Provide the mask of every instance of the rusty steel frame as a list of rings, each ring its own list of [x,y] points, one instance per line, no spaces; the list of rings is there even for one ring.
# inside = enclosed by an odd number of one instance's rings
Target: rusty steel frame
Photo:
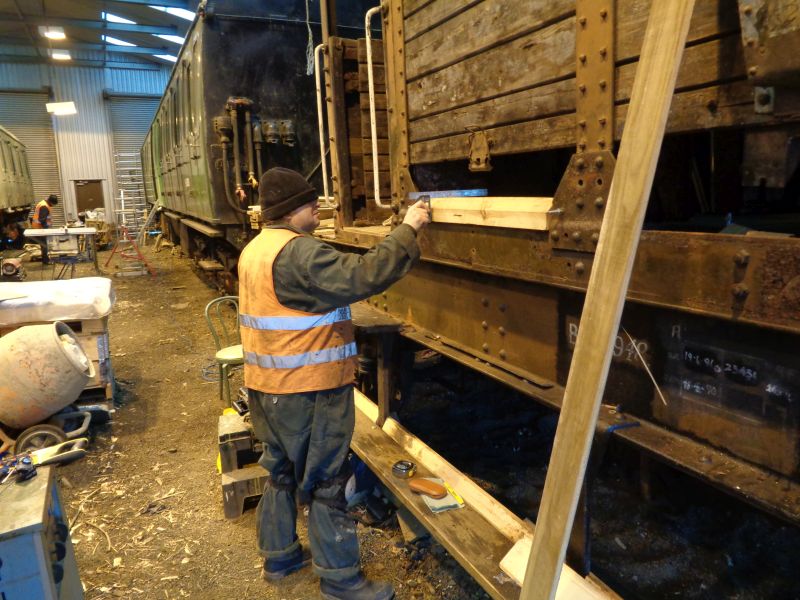
[[[800,333],[800,239],[659,231],[646,231],[642,234],[627,299],[634,302],[781,331]],[[579,291],[586,289],[593,258],[590,254],[552,249],[546,232],[531,232],[441,224],[432,224],[419,237],[424,260],[477,272]],[[380,234],[345,229],[337,232],[336,242],[357,247],[371,247],[384,237]]]

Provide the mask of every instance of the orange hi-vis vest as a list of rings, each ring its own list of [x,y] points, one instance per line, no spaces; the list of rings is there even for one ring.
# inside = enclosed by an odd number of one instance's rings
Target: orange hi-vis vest
[[[349,306],[321,314],[291,309],[281,304],[276,295],[273,278],[273,263],[286,244],[301,234],[285,229],[265,229],[243,249],[238,265],[239,285],[240,328],[244,354],[244,379],[246,387],[266,393],[287,394],[331,389],[354,383],[357,351]]]
[[[44,228],[40,218],[40,214],[41,208],[45,207],[50,208],[46,200],[42,200],[36,204],[32,218],[32,227],[37,229]],[[52,224],[52,215],[49,211],[46,221],[47,228],[51,228]]]

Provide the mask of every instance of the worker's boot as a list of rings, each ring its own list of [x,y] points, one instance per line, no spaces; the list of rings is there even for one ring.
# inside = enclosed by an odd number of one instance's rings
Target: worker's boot
[[[342,581],[334,581],[327,579],[320,579],[320,587],[322,598],[326,600],[391,600],[395,595],[394,589],[390,583],[373,581],[366,579],[362,572],[352,577]]]
[[[265,558],[261,573],[261,578],[269,581],[277,581],[303,568],[311,563],[311,555],[309,551],[301,547],[293,553],[287,556],[275,559],[273,558]]]

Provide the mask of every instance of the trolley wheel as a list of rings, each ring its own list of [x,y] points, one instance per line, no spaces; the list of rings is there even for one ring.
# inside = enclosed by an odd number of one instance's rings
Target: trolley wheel
[[[33,451],[52,446],[66,441],[67,437],[64,431],[59,427],[48,424],[40,424],[31,427],[25,430],[17,437],[15,445],[15,453],[20,454],[24,452]]]

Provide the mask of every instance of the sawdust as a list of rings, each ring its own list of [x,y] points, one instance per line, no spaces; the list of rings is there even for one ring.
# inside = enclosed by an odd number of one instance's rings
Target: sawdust
[[[160,273],[155,281],[147,277],[115,279],[117,303],[110,319],[110,349],[118,386],[118,409],[110,423],[93,427],[89,456],[59,470],[62,496],[71,525],[72,537],[87,600],[98,598],[306,600],[319,597],[317,578],[307,569],[272,585],[258,579],[261,563],[255,544],[255,512],[251,507],[239,519],[229,520],[223,516],[220,477],[216,470],[217,419],[222,407],[218,399],[218,383],[203,379],[203,368],[213,362],[214,346],[203,315],[205,304],[217,295],[192,272],[189,261],[165,250],[156,254],[149,247],[144,253]],[[364,567],[368,576],[393,582],[400,600],[455,600],[489,598],[464,570],[439,545],[407,546],[394,519],[382,531],[358,525]],[[301,522],[299,536],[307,541],[305,525]],[[240,374],[235,374],[234,387],[240,385]]]

